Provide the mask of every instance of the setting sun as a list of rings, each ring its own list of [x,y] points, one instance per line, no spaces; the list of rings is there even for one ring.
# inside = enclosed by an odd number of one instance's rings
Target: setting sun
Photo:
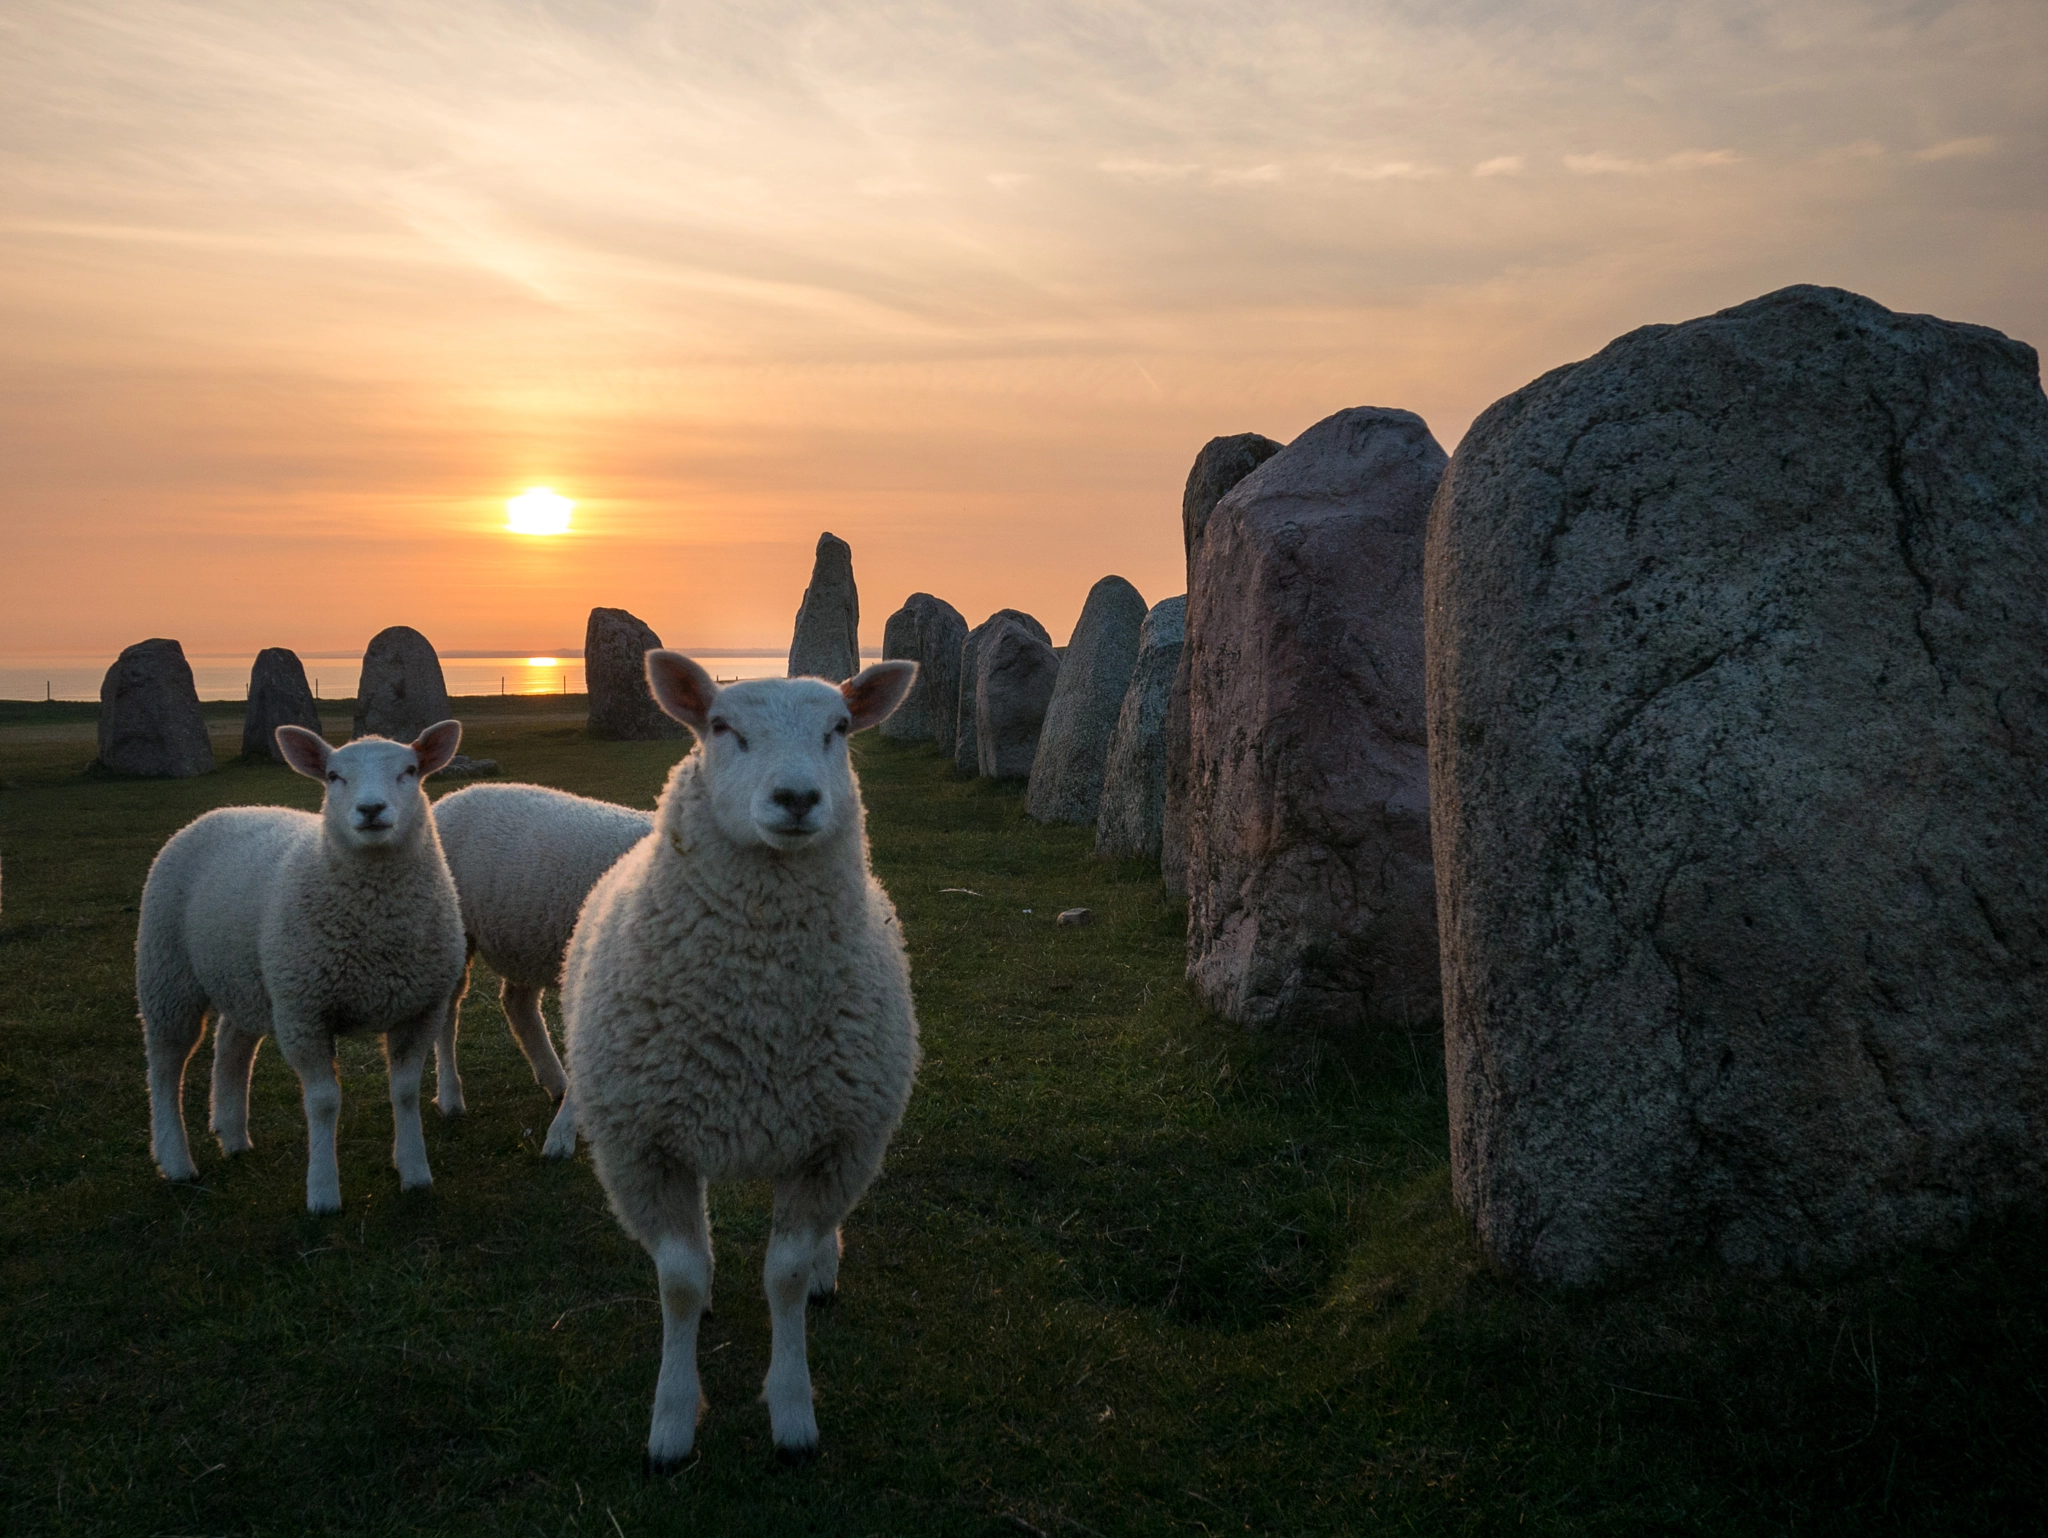
[[[528,657],[525,664],[531,668],[547,667],[551,668],[558,665],[558,659],[554,657]]]
[[[545,487],[535,487],[507,501],[508,518],[507,529],[511,532],[528,535],[557,535],[567,531],[575,503]]]

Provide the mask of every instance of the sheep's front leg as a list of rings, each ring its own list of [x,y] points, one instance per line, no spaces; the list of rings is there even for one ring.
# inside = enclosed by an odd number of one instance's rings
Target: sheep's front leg
[[[469,986],[469,961],[467,957],[464,970],[451,996],[433,1042],[437,1081],[436,1101],[440,1113],[448,1118],[466,1114],[466,1102],[457,1061],[457,1042],[461,1006]],[[473,958],[473,944],[468,955]]]
[[[554,1159],[572,1158],[575,1154],[577,1138],[577,1121],[573,1088],[566,1088],[541,1149],[543,1157]]]
[[[566,1076],[549,1035],[541,1004],[542,989],[506,981],[501,989],[501,1002],[510,1030],[532,1070],[536,1081],[557,1108],[562,1104],[567,1090]]]
[[[318,1027],[279,1020],[276,1032],[280,1051],[301,1081],[302,1099],[307,1120],[308,1160],[306,1183],[308,1211],[317,1214],[340,1212],[342,1206],[338,1170],[337,1137],[341,1096],[334,1062],[332,1037]]]
[[[776,1182],[773,1225],[764,1267],[764,1286],[770,1307],[772,1332],[771,1361],[763,1388],[778,1458],[798,1462],[816,1453],[818,1434],[806,1348],[806,1304],[813,1295],[830,1296],[836,1285],[841,1243],[837,1227],[879,1165],[879,1149],[867,1157],[833,1151],[801,1175]]]
[[[401,1190],[424,1188],[432,1184],[420,1113],[420,1089],[428,1048],[435,1038],[435,1017],[426,1016],[385,1033],[389,1089],[394,1119],[393,1162],[398,1171]]]
[[[197,1171],[191,1156],[184,1119],[182,1097],[186,1065],[197,1048],[205,1028],[204,1003],[177,1000],[144,1010],[144,1030],[151,1112],[151,1153],[165,1177],[174,1182],[196,1179]]]
[[[248,1131],[250,1087],[255,1058],[262,1041],[262,1034],[239,1029],[232,1020],[220,1015],[215,1023],[215,1047],[212,1072],[210,1124],[224,1153],[231,1155],[248,1151],[252,1146]]]
[[[605,1183],[629,1229],[638,1237],[655,1262],[663,1320],[663,1346],[646,1455],[649,1473],[670,1473],[689,1457],[704,1406],[697,1360],[699,1322],[710,1306],[713,1271],[704,1181],[693,1172],[645,1164],[629,1170],[608,1169]]]

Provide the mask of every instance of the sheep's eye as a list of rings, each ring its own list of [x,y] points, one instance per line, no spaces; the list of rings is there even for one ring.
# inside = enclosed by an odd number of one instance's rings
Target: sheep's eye
[[[416,775],[418,771],[418,765],[408,766],[401,774],[401,778],[411,775]]]
[[[326,776],[327,783],[341,783],[342,777],[336,772],[330,770]]]
[[[730,735],[741,751],[747,751],[748,743],[744,736],[735,730],[722,718],[713,718],[710,722],[710,728],[714,736],[721,734]]]

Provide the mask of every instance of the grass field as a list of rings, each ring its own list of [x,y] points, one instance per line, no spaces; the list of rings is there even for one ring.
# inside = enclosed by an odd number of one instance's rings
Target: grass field
[[[55,731],[93,707],[0,707],[0,1325],[7,1346],[0,1498],[8,1533],[834,1534],[2031,1532],[2048,1508],[2048,1246],[2037,1223],[1978,1234],[1962,1252],[1828,1283],[1733,1283],[1690,1273],[1603,1294],[1551,1295],[1490,1271],[1450,1204],[1439,1040],[1400,1030],[1349,1051],[1266,1041],[1205,1016],[1181,982],[1183,915],[1148,870],[1094,863],[1088,834],[1025,822],[1017,787],[955,781],[934,750],[860,740],[877,869],[905,918],[927,1060],[885,1172],[849,1222],[840,1302],[811,1316],[823,1456],[804,1470],[776,1466],[757,1389],[767,1361],[763,1189],[714,1191],[719,1293],[700,1348],[709,1407],[695,1460],[670,1479],[639,1472],[661,1333],[651,1263],[613,1225],[585,1157],[561,1166],[537,1157],[548,1113],[481,977],[464,1016],[468,1118],[426,1121],[435,1188],[401,1197],[388,1162],[390,1115],[375,1044],[344,1045],[343,1215],[303,1212],[304,1133],[295,1080],[271,1047],[257,1061],[250,1154],[228,1163],[204,1132],[205,1048],[187,1082],[200,1182],[174,1189],[153,1171],[131,969],[136,900],[155,849],[191,816],[223,803],[317,804],[318,787],[270,765],[233,763],[196,781],[136,783],[87,776],[90,739]],[[595,744],[550,702],[461,701],[469,754],[499,758],[505,775],[649,806],[678,744]],[[1092,907],[1093,927],[1055,929],[1056,910]]]

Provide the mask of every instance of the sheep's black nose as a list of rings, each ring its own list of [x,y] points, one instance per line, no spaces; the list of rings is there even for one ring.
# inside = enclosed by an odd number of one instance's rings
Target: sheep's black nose
[[[373,820],[379,817],[384,811],[388,803],[380,802],[371,803],[358,803],[355,808],[356,813],[366,820]]]
[[[822,800],[822,796],[819,790],[798,791],[790,789],[778,789],[772,793],[772,801],[793,817],[803,817]]]

